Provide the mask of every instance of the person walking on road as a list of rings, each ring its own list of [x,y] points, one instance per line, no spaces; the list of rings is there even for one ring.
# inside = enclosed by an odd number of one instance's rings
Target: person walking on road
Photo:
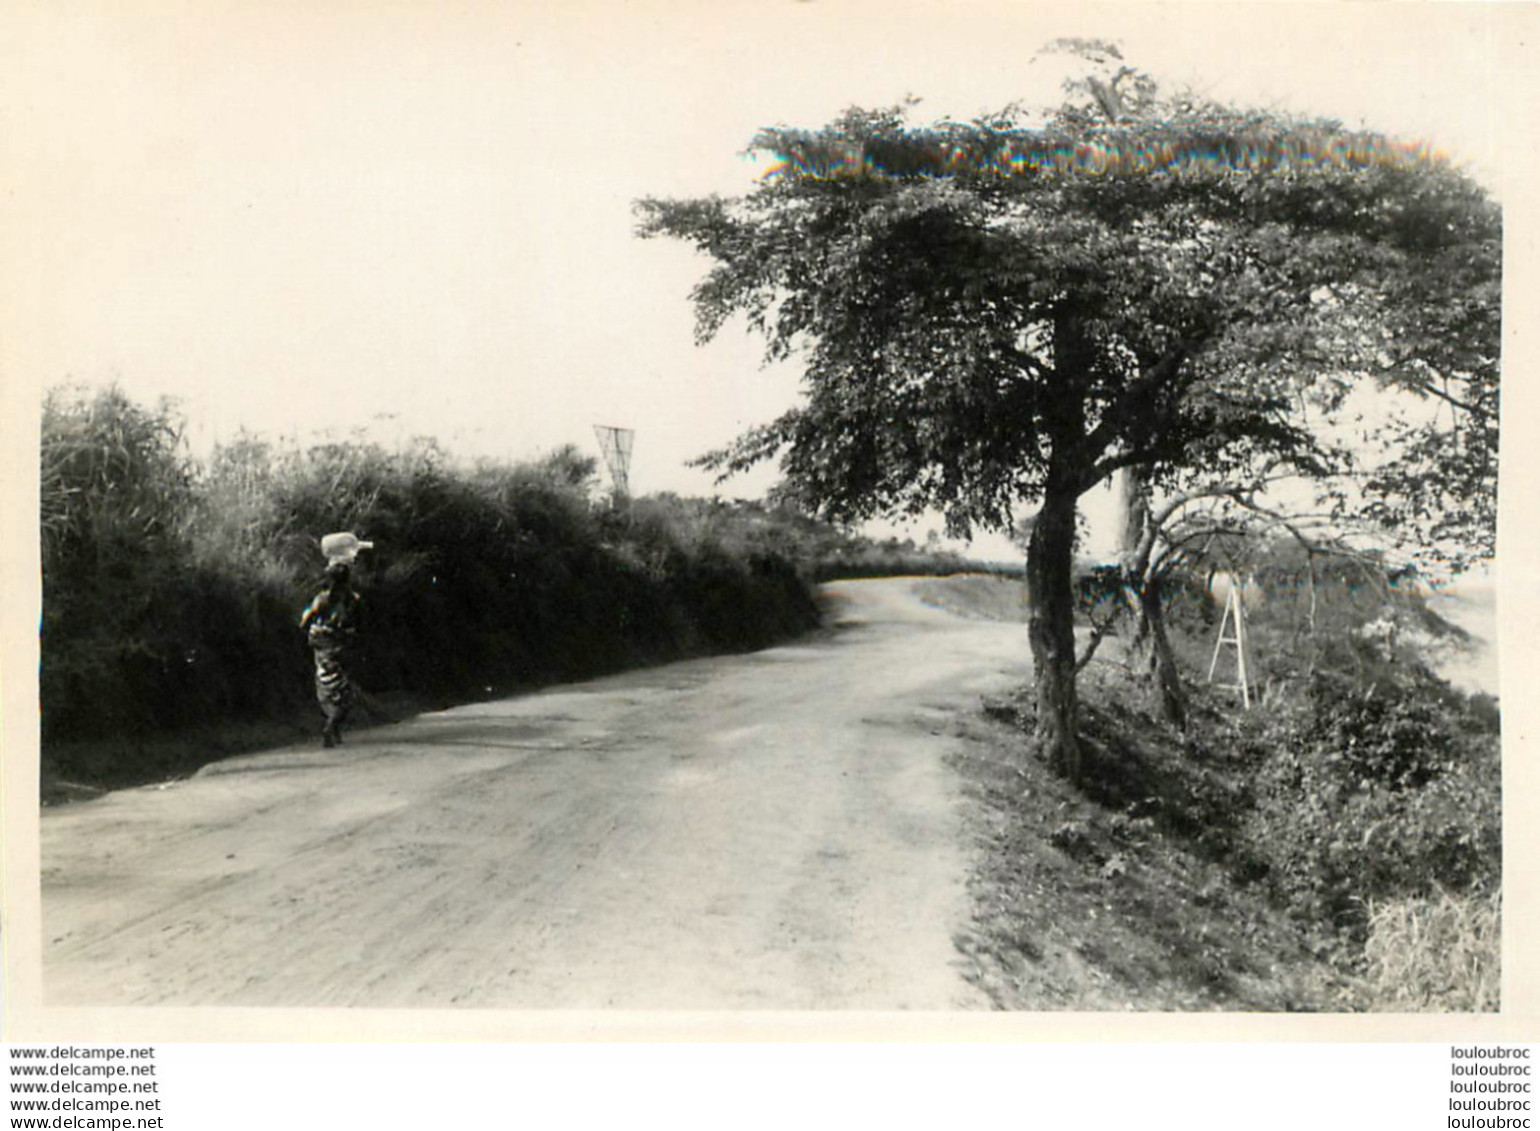
[[[308,642],[314,657],[316,695],[325,717],[322,735],[324,747],[332,747],[341,741],[342,729],[358,695],[350,671],[351,651],[362,616],[362,597],[351,588],[351,567],[358,549],[370,546],[348,536],[342,551],[335,550],[337,535],[323,539],[323,551],[327,551],[326,587],[316,595],[301,615],[300,627],[307,632]]]

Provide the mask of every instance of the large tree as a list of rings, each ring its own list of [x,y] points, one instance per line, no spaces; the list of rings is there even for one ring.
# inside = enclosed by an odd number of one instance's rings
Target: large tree
[[[1263,459],[1319,470],[1336,454],[1307,427],[1303,407],[1330,412],[1362,381],[1429,383],[1427,351],[1395,348],[1416,324],[1411,305],[1435,303],[1444,285],[1426,272],[1458,261],[1464,282],[1497,277],[1499,213],[1472,181],[1426,150],[1338,126],[1182,99],[1161,100],[1143,76],[1124,70],[1086,87],[1093,96],[1038,120],[1015,108],[973,121],[910,125],[907,109],[851,110],[823,129],[765,128],[751,147],[776,159],[775,168],[744,197],[641,201],[641,234],[687,239],[715,261],[693,296],[703,341],[740,314],[765,338],[769,359],[796,359],[804,368],[805,401],[706,461],[726,474],[779,455],[788,493],[837,522],[941,510],[952,533],[1011,528],[1014,510],[1035,505],[1027,558],[1038,736],[1060,770],[1079,776],[1072,575],[1078,498],[1123,467],[1158,489],[1192,469],[1242,474]]]

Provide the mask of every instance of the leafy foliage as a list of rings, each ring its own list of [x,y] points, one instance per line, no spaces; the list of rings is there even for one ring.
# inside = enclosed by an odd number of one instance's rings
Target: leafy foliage
[[[703,338],[740,312],[766,337],[769,357],[805,356],[808,402],[708,461],[730,471],[785,450],[788,481],[809,503],[842,518],[943,507],[959,532],[976,523],[1002,528],[1013,506],[1042,492],[1053,452],[1045,447],[1065,411],[1079,419],[1076,487],[1086,490],[1120,462],[1174,469],[1255,445],[1310,456],[1315,442],[1288,422],[1292,399],[1319,380],[1327,363],[1369,361],[1389,323],[1353,324],[1329,287],[1351,296],[1364,318],[1389,308],[1369,295],[1427,311],[1447,292],[1401,279],[1438,255],[1469,260],[1462,282],[1492,278],[1496,214],[1468,180],[1420,152],[1321,122],[1299,122],[1206,105],[1156,119],[1100,123],[1068,112],[1035,130],[1009,113],[977,121],[910,128],[902,110],[851,111],[820,131],[765,129],[752,144],[779,163],[748,199],[641,203],[643,234],[687,238],[718,261],[694,294]],[[1433,359],[1430,336],[1421,334],[1384,359],[1386,378],[1415,363],[1419,381]]]
[[[1500,879],[1501,841],[1499,752],[1495,734],[1482,717],[1453,694],[1421,675],[1356,688],[1339,679],[1321,679],[1304,705],[1260,717],[1246,737],[1256,757],[1258,802],[1251,835],[1272,860],[1271,880],[1302,912],[1362,937],[1370,901],[1432,894],[1438,887],[1454,892],[1493,890]]]

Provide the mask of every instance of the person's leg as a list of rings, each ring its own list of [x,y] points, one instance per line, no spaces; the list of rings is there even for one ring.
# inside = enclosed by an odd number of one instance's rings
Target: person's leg
[[[339,743],[342,741],[343,727],[351,713],[352,702],[351,687],[345,683],[340,696],[338,706],[332,722],[332,730],[335,741]]]
[[[330,647],[317,647],[315,651],[317,699],[326,717],[322,732],[323,745],[329,748],[335,746],[340,740],[340,725],[347,711],[348,682],[337,649]]]
[[[335,710],[333,730],[336,740],[341,743],[344,726],[352,715],[357,695],[357,691],[348,668],[346,653],[339,652],[336,659]]]

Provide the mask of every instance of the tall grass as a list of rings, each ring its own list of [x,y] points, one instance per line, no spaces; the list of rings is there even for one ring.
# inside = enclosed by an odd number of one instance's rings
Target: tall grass
[[[1495,1012],[1500,1006],[1500,945],[1501,899],[1498,892],[1457,896],[1439,888],[1433,895],[1388,901],[1370,908],[1369,933],[1364,950],[1366,1008],[1378,1011]]]

